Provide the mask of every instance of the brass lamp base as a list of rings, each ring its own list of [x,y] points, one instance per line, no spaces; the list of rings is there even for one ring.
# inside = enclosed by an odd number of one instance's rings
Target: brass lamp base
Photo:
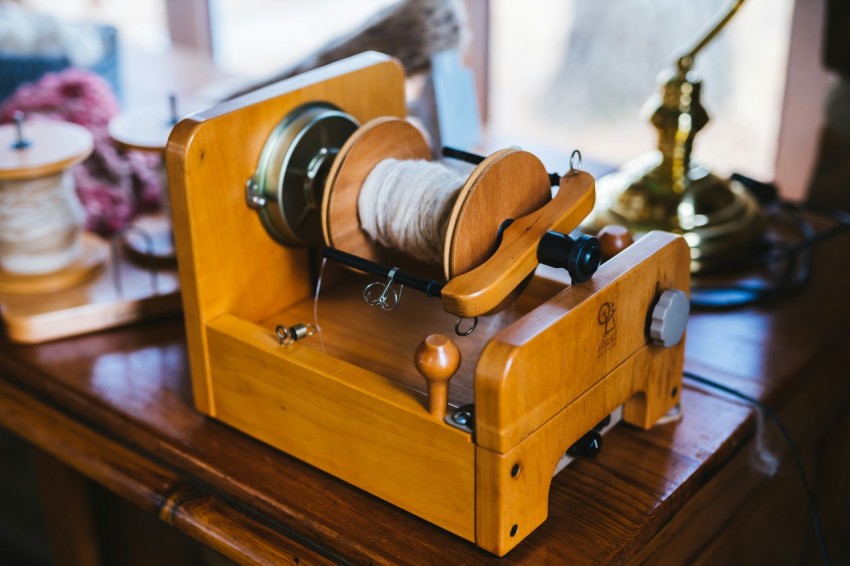
[[[617,171],[599,179],[597,183],[597,206],[587,226],[590,231],[608,224],[625,225],[635,236],[656,229],[682,234],[690,246],[692,259],[691,270],[695,272],[722,265],[724,257],[746,254],[764,231],[764,217],[756,200],[739,183],[722,179],[691,160],[686,174],[686,188],[680,193],[671,191],[669,177],[665,179],[661,152],[653,152],[630,162]]]

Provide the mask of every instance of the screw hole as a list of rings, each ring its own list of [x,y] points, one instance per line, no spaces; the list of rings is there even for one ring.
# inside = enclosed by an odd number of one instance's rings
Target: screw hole
[[[511,528],[510,532],[510,536],[513,537],[516,535],[518,529],[518,525],[516,524],[514,524]]]
[[[671,392],[671,397],[675,398],[678,392],[678,387],[676,386],[674,386]]]
[[[519,464],[515,463],[512,468],[511,471],[511,477],[515,478],[516,477],[517,477],[521,469]]]

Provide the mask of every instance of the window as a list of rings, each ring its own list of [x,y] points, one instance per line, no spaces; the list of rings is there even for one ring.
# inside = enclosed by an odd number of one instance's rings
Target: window
[[[531,140],[569,151],[576,147],[586,155],[617,165],[655,148],[657,135],[640,109],[658,89],[656,78],[660,71],[671,68],[677,56],[729,0],[682,2],[678,0],[524,0],[490,0],[491,18],[489,117],[490,131],[501,139]],[[782,105],[793,2],[789,0],[750,0],[712,43],[696,59],[695,70],[703,79],[703,103],[712,120],[697,137],[694,156],[721,175],[737,171],[762,179],[773,179]]]

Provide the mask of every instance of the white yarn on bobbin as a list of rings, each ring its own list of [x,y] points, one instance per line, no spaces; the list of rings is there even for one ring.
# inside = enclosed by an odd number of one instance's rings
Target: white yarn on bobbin
[[[73,178],[69,171],[34,179],[14,181],[0,181],[0,267],[7,272],[22,275],[38,275],[57,271],[69,265],[78,258],[81,252],[80,234],[84,218],[84,212],[75,193]]]
[[[407,160],[387,159],[377,164],[367,177],[361,188],[358,200],[358,214],[361,226],[371,239],[386,247],[401,250],[420,260],[433,263],[442,261],[444,245],[449,217],[460,190],[466,181],[466,177],[442,164],[421,160]]]

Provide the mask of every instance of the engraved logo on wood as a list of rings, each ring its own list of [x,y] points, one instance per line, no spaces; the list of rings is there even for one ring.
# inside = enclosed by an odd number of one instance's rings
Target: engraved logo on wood
[[[597,356],[601,356],[616,344],[617,332],[615,315],[616,311],[614,302],[604,302],[599,309],[597,317],[598,324],[603,328],[602,338],[597,349]]]

